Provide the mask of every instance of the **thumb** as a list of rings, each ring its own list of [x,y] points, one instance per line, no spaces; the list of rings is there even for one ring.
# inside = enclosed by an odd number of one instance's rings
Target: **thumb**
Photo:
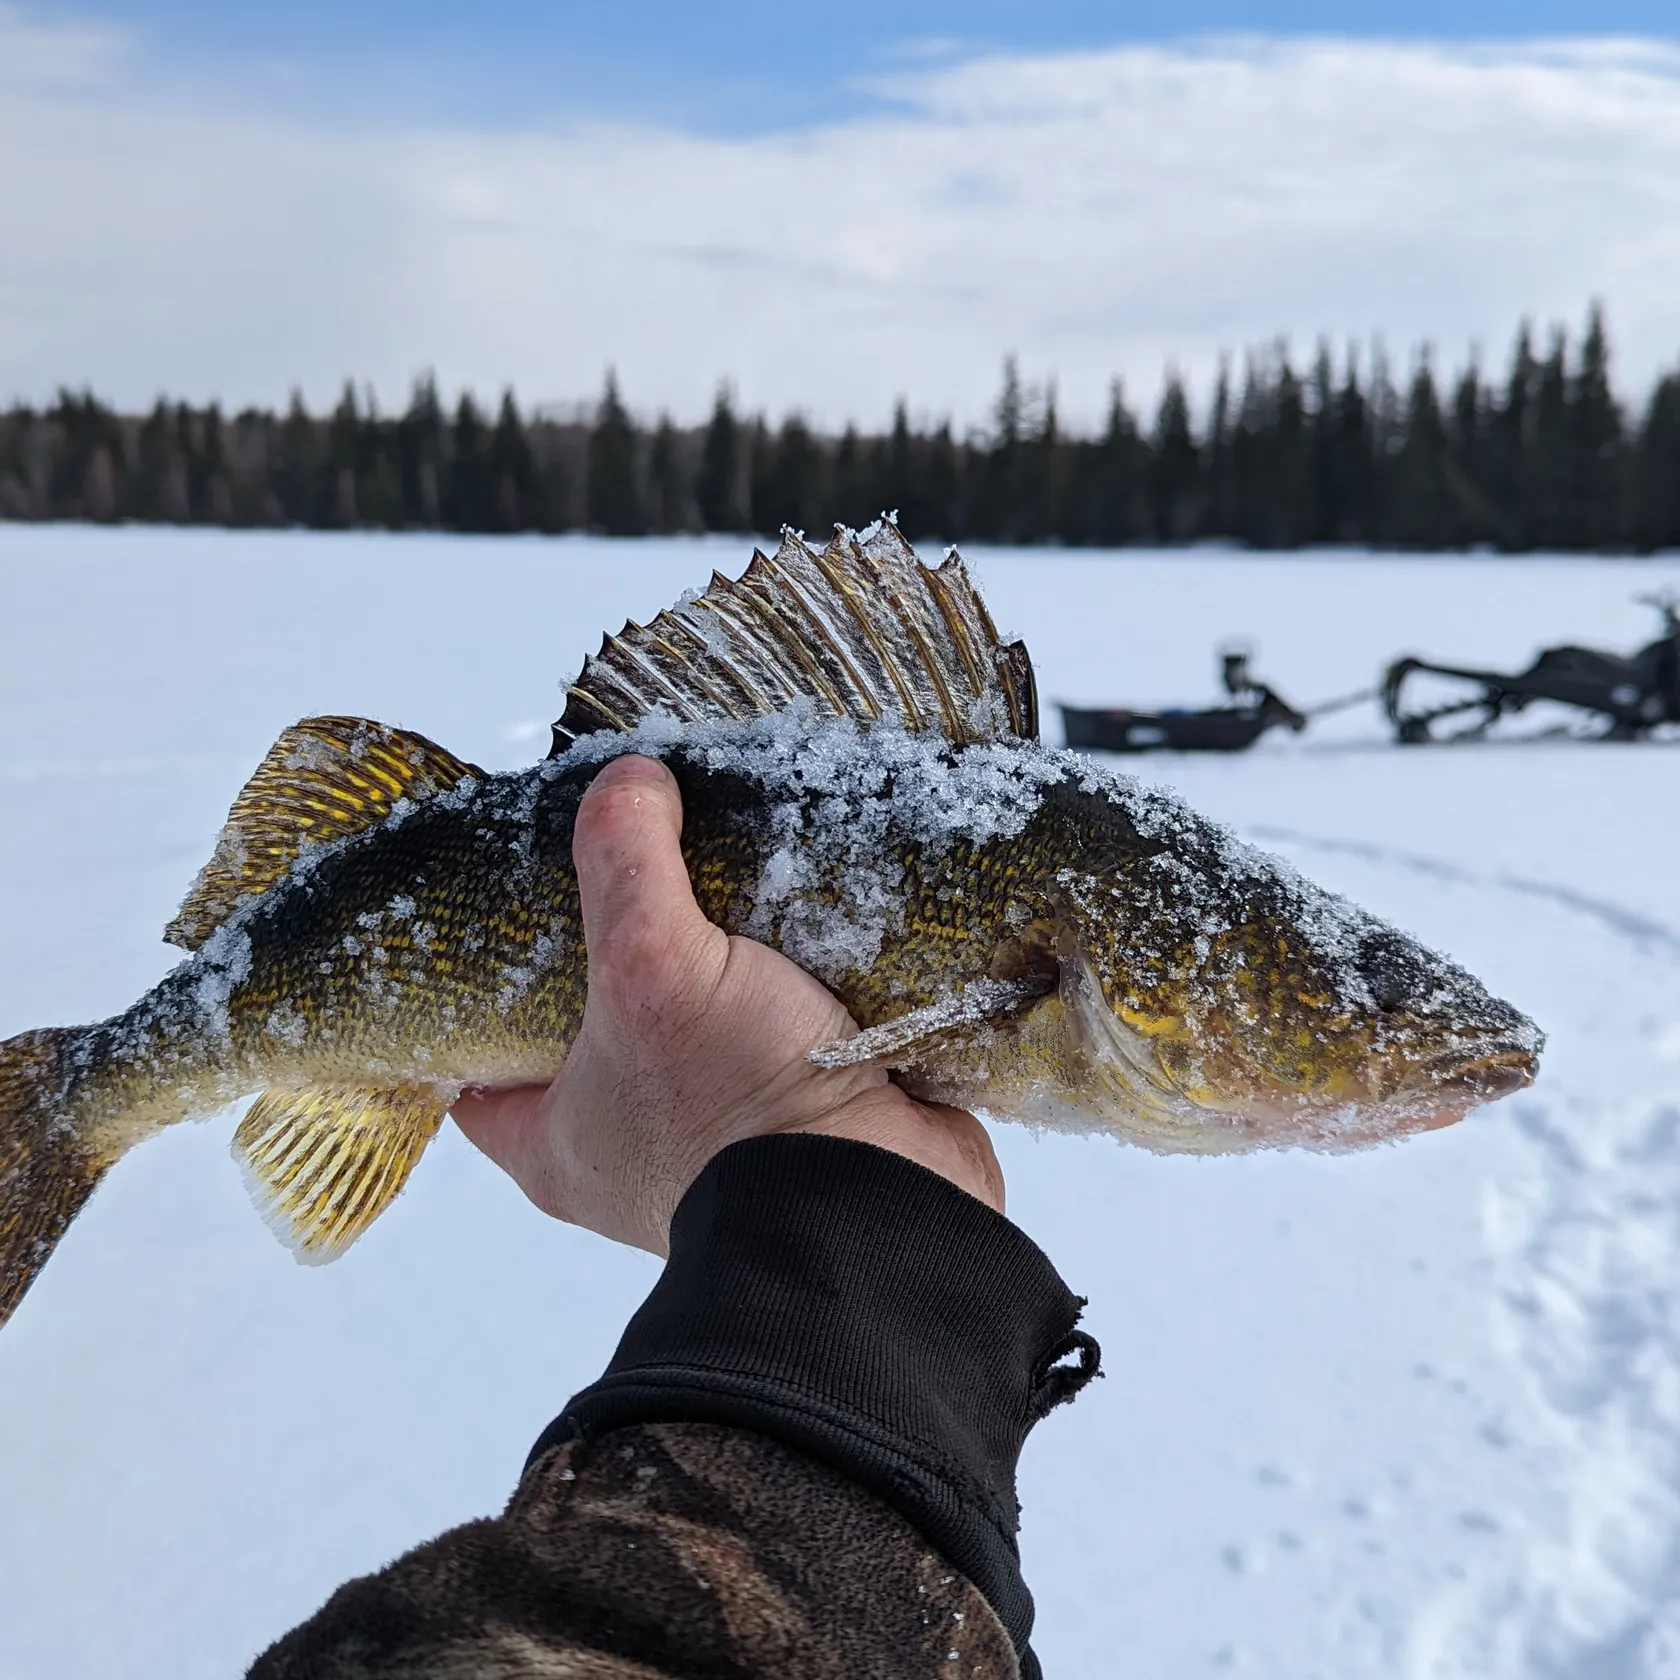
[[[662,762],[628,755],[608,763],[585,792],[574,824],[573,851],[589,965],[591,994],[651,1002],[681,985],[716,945],[719,967],[728,949],[722,933],[706,920],[695,901],[680,846],[683,802],[674,777]]]

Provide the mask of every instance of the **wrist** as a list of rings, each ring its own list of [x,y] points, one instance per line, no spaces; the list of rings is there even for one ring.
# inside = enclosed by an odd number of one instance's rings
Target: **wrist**
[[[907,1517],[946,1562],[980,1588],[1015,1640],[1025,1674],[1038,1672],[1025,1648],[1033,1612],[1017,1566],[1015,1472],[1023,1438],[1047,1410],[1074,1395],[1096,1371],[1097,1348],[1076,1326],[1081,1305],[1026,1235],[950,1182],[891,1151],[805,1132],[754,1137],[719,1152],[685,1197],[671,1228],[671,1259],[599,1381],[575,1397],[533,1448],[533,1461],[558,1441],[657,1422],[717,1423],[762,1434],[831,1467]]]
[[[1005,1210],[1005,1189],[1001,1168],[985,1128],[973,1115],[961,1110],[916,1102],[892,1085],[864,1091],[828,1116],[787,1130],[863,1143],[897,1154],[936,1174],[1000,1214]]]

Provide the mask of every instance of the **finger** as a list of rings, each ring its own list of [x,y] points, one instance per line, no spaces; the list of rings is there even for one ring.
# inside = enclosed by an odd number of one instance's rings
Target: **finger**
[[[629,755],[607,764],[585,793],[576,818],[573,846],[592,987],[639,995],[680,987],[704,946],[722,938],[706,920],[695,901],[680,847],[682,819],[681,795],[668,768],[654,760]]]

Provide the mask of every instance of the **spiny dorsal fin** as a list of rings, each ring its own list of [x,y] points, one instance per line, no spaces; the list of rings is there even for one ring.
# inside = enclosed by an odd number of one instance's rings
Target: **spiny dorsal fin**
[[[892,524],[884,519],[861,535],[841,528],[821,551],[787,530],[774,558],[756,552],[744,576],[733,582],[715,573],[709,588],[660,613],[646,627],[630,622],[585,663],[555,729],[554,756],[581,735],[604,729],[627,731],[654,714],[690,721],[767,716],[802,701],[829,715],[941,734],[959,744],[1038,735],[1036,691],[1030,659],[1020,641],[1004,645],[960,558],[953,553],[937,570],[925,566]]]
[[[235,800],[211,858],[194,883],[163,937],[186,950],[197,950],[226,919],[243,897],[264,891],[287,872],[307,848],[366,830],[388,816],[400,799],[419,800],[484,773],[420,735],[361,719],[327,716],[304,719],[281,735]]]
[[[412,1086],[386,1091],[339,1087],[267,1091],[251,1106],[235,1134],[233,1148],[259,1212],[303,1264],[322,1264],[341,1255],[394,1199],[443,1119],[449,1098],[430,1086]]]

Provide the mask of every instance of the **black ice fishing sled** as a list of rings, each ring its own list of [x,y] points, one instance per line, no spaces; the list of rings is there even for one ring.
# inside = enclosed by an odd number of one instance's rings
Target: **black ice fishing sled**
[[[1597,739],[1636,740],[1661,724],[1680,722],[1680,597],[1639,597],[1663,613],[1664,634],[1632,655],[1622,655],[1574,645],[1545,648],[1523,672],[1508,674],[1451,666],[1407,656],[1390,665],[1383,684],[1383,701],[1399,742],[1413,744],[1477,738],[1503,717],[1523,710],[1537,700],[1581,709],[1601,720]]]
[[[1229,648],[1221,654],[1221,678],[1234,704],[1214,708],[1143,711],[1124,708],[1088,709],[1060,706],[1067,747],[1123,752],[1162,750],[1235,752],[1248,748],[1268,729],[1284,725],[1296,733],[1305,728],[1309,717],[1284,701],[1272,688],[1254,678],[1249,668],[1250,651]]]

